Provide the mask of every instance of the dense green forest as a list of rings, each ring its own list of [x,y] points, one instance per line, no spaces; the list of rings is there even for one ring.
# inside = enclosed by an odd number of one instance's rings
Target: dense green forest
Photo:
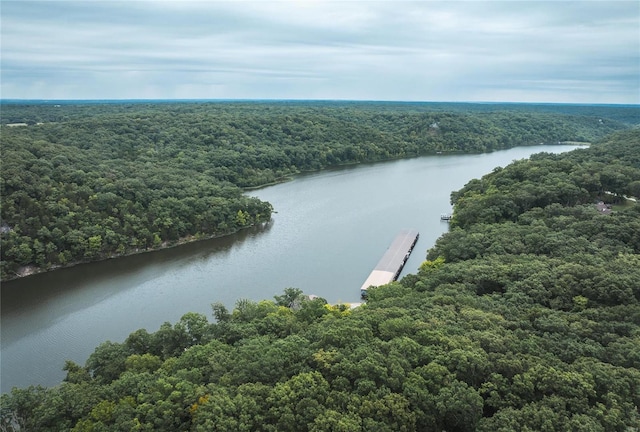
[[[305,300],[297,288],[288,288],[272,301],[239,300],[232,312],[216,302],[212,306],[213,321],[191,312],[175,324],[166,323],[153,333],[138,329],[122,343],[106,342],[97,347],[84,366],[67,361],[65,382],[54,388],[15,389],[0,399],[4,430],[73,431],[418,431],[634,431],[640,424],[640,205],[626,198],[640,195],[640,130],[614,134],[589,148],[558,155],[544,153],[493,171],[452,194],[454,211],[451,231],[439,239],[418,272],[388,285],[370,289],[367,303],[356,309],[327,305],[323,299]],[[599,199],[612,205],[611,213],[595,206]]]
[[[640,122],[637,107],[619,106],[371,103],[337,102],[285,102],[81,103],[2,104],[2,149],[0,234],[2,243],[1,274],[3,281],[22,274],[169,246],[180,242],[223,235],[270,220],[272,206],[243,194],[244,189],[280,181],[295,173],[350,163],[366,162],[434,153],[483,152],[523,145],[569,141],[592,141]]]

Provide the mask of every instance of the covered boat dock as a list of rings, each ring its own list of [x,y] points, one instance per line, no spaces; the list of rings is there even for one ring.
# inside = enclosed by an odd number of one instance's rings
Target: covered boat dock
[[[402,230],[395,238],[385,253],[361,287],[361,296],[366,297],[368,288],[372,286],[376,287],[382,285],[387,284],[397,279],[412,251],[418,239],[419,235],[418,231],[414,230]]]

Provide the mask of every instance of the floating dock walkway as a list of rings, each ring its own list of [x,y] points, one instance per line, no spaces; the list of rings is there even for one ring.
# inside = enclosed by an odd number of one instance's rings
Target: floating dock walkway
[[[414,230],[403,230],[398,234],[374,269],[362,285],[361,290],[361,297],[366,297],[368,287],[387,284],[397,279],[412,251],[418,239],[419,235],[418,231]]]

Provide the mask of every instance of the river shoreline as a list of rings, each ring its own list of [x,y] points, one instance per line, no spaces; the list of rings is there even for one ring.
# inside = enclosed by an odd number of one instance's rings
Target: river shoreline
[[[252,225],[228,233],[202,236],[190,236],[181,238],[174,242],[165,241],[159,247],[147,248],[121,254],[116,254],[103,258],[95,260],[77,261],[63,265],[53,265],[49,268],[41,268],[34,265],[29,265],[20,267],[15,275],[4,279],[5,282],[26,278],[37,274],[48,273],[85,264],[93,263],[115,259],[125,258],[129,256],[142,254],[171,248],[195,242],[227,237],[247,229],[255,227],[257,225]],[[295,176],[324,172],[336,169],[352,167],[364,164],[379,163],[389,162],[427,156],[447,156],[467,154],[469,155],[480,154],[487,154],[519,147],[526,147],[535,146],[536,144],[529,145],[516,146],[505,149],[500,149],[483,152],[465,152],[451,151],[422,154],[368,161],[349,162],[332,165],[315,170],[298,171],[279,178],[274,181],[259,185],[242,188],[244,192],[251,192],[294,180]],[[566,141],[562,142],[541,144],[545,146],[568,145],[579,147],[591,145],[591,143],[571,141]],[[261,223],[268,224],[272,220]]]
[[[265,226],[272,222],[272,218],[271,220],[258,224],[254,224],[234,231],[219,235],[201,236],[190,236],[181,238],[173,242],[163,242],[159,247],[142,249],[122,254],[112,255],[98,260],[80,261],[69,263],[65,265],[56,265],[46,269],[39,268],[32,265],[20,267],[16,276],[4,279],[3,282],[7,282],[27,278],[38,274],[51,273],[59,270],[71,268],[87,264],[96,263],[111,260],[120,259],[141,254],[169,249],[188,244],[209,240],[224,238],[258,226]]]
[[[17,279],[2,285],[2,339],[1,392],[33,385],[54,386],[65,378],[63,367],[66,359],[83,365],[94,349],[106,340],[122,342],[136,329],[157,330],[164,322],[175,323],[188,311],[211,316],[211,302],[220,302],[231,311],[239,299],[258,301],[278,295],[288,286],[323,297],[331,304],[359,302],[361,285],[400,228],[408,227],[420,231],[420,238],[401,275],[415,273],[424,260],[424,254],[449,227],[440,221],[441,213],[450,211],[450,193],[474,178],[478,178],[494,169],[539,152],[557,153],[572,150],[573,146],[536,146],[532,148],[519,148],[487,154],[408,158],[387,163],[375,163],[296,176],[292,181],[254,191],[249,195],[273,204],[272,220],[262,228],[244,229],[235,234],[205,241],[192,241],[159,250],[145,250],[122,259],[108,259]]]

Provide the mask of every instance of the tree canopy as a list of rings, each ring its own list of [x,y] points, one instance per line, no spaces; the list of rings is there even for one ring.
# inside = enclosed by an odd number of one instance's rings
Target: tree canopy
[[[3,161],[0,176],[1,213],[0,232],[2,243],[1,276],[4,281],[28,271],[39,271],[159,248],[181,242],[223,235],[271,220],[271,204],[243,195],[243,189],[280,181],[295,173],[342,164],[367,162],[432,153],[485,152],[521,145],[595,140],[615,131],[630,127],[637,118],[637,107],[538,105],[283,102],[137,103],[109,103],[3,104],[1,123]]]
[[[119,431],[124,430],[183,431],[510,431],[629,431],[640,423],[640,206],[628,199],[640,175],[640,131],[635,130],[611,136],[589,148],[560,155],[541,154],[497,170],[453,193],[454,211],[451,231],[438,239],[418,273],[370,291],[366,304],[354,310],[319,299],[303,300],[299,289],[289,288],[272,301],[239,300],[231,312],[218,303],[211,306],[215,321],[196,313],[187,314],[176,324],[166,323],[153,333],[138,329],[122,343],[106,342],[97,347],[84,366],[67,361],[65,382],[52,388],[15,389],[0,399],[5,430]],[[599,200],[611,204],[611,212],[602,213],[595,205]]]

